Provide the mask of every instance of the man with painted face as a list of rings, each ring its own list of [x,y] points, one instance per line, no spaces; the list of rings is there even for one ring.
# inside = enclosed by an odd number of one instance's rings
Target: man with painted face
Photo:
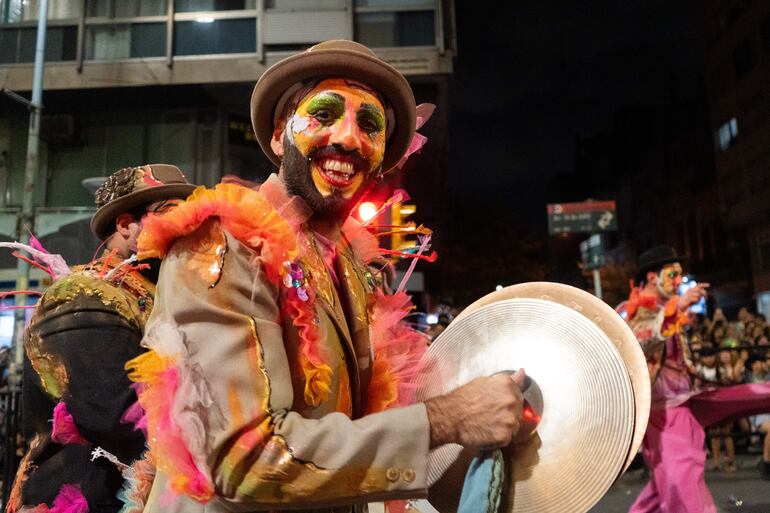
[[[445,396],[414,404],[409,382],[428,341],[398,322],[410,309],[406,294],[383,295],[369,264],[378,254],[375,238],[348,214],[381,176],[405,157],[415,134],[416,108],[412,92],[404,76],[361,44],[341,40],[322,43],[269,67],[256,85],[251,102],[252,121],[260,146],[280,170],[256,190],[225,182],[210,190],[199,189],[172,213],[146,224],[139,243],[140,255],[163,258],[156,302],[143,343],[152,350],[128,364],[140,388],[139,399],[147,414],[148,441],[159,470],[145,508],[145,512],[209,512],[270,510],[365,511],[367,502],[426,497],[428,449],[452,442],[476,449],[506,446],[520,425],[522,372],[477,379]]]
[[[689,308],[705,297],[708,284],[699,284],[679,296],[678,290],[682,280],[682,259],[672,247],[656,246],[639,255],[635,285],[628,301],[621,307],[647,358],[650,374],[653,380],[650,418],[642,449],[645,460],[652,473],[651,479],[630,509],[630,513],[648,513],[664,511],[688,513],[710,513],[717,511],[704,480],[705,451],[704,446],[704,429],[690,410],[689,401],[695,394],[692,380],[695,371],[683,331],[690,320]]]

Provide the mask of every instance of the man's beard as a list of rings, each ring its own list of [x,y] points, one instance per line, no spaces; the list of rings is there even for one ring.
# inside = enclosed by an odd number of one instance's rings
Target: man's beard
[[[334,188],[329,196],[323,197],[316,187],[311,176],[312,158],[305,157],[285,135],[283,144],[284,154],[282,158],[283,174],[283,180],[290,194],[300,196],[314,212],[318,216],[329,219],[345,219],[353,208],[361,199],[373,184],[370,177],[364,177],[364,181],[351,197],[346,198],[341,191]],[[346,153],[343,149],[340,153]]]

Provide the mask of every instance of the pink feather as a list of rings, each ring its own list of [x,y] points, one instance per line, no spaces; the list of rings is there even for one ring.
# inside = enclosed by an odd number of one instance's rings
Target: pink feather
[[[74,444],[85,445],[90,443],[82,437],[78,430],[73,417],[68,411],[65,403],[61,400],[55,407],[53,411],[53,426],[51,438],[54,442],[64,445],[69,444]]]
[[[408,159],[411,155],[420,151],[423,146],[427,143],[428,139],[415,131],[412,139],[405,153],[396,165],[400,169],[404,166]],[[415,130],[421,128],[431,117],[435,110],[435,105],[425,103],[427,104],[421,104],[416,107],[416,123]]]
[[[37,264],[42,268],[55,280],[63,276],[71,274],[71,270],[61,255],[48,253],[33,236],[31,237],[29,245],[16,242],[0,242],[0,247],[24,251],[32,257],[32,261]]]
[[[33,508],[25,508],[24,511],[28,513],[88,513],[89,509],[88,503],[82,493],[79,485],[73,484],[66,484],[61,487],[57,496],[54,500],[53,506],[49,508],[44,502]]]
[[[79,485],[63,485],[54,501],[53,507],[50,509],[50,513],[87,513],[89,510],[89,506],[85,497],[83,496]]]
[[[147,418],[144,410],[138,400],[126,409],[120,421],[125,424],[133,424],[135,430],[140,430],[144,433],[146,438],[147,432]],[[135,382],[132,387],[138,395],[141,390],[141,385]]]
[[[402,321],[412,308],[411,298],[404,291],[389,296],[377,291],[371,311],[370,338],[376,359],[386,363],[387,371],[397,384],[397,396],[394,403],[386,405],[387,408],[409,405],[413,400],[416,387],[414,380],[421,368],[421,360],[428,346],[428,340],[425,335],[410,328]],[[370,399],[372,390],[370,386]]]

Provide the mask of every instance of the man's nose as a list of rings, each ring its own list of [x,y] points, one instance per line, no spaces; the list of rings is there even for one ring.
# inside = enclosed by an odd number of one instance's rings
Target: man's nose
[[[361,150],[361,141],[359,129],[354,115],[346,114],[339,122],[332,134],[329,142],[332,144],[337,145],[348,151],[357,150]]]

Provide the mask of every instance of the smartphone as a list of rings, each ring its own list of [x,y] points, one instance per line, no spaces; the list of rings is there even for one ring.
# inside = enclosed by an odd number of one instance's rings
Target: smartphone
[[[697,282],[693,276],[684,276],[680,285],[678,289],[678,293],[681,297],[687,290],[696,286]],[[707,311],[706,298],[702,297],[700,301],[690,306],[689,311],[695,314],[701,314],[706,315]]]

